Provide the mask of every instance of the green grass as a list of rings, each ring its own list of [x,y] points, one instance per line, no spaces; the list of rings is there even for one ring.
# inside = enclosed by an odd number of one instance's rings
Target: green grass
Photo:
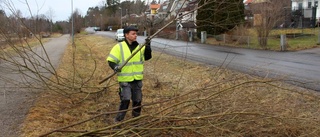
[[[245,48],[270,50],[279,51],[281,50],[280,45],[280,35],[282,34],[286,34],[287,36],[286,40],[287,46],[287,50],[290,51],[294,51],[307,49],[319,47],[318,42],[319,41],[318,37],[320,30],[319,28],[309,28],[305,29],[278,29],[272,30],[270,34],[267,42],[267,46],[264,48],[259,45],[259,39],[254,29],[247,30],[249,36],[237,36],[238,38],[233,38],[236,36],[229,35],[227,36],[226,40],[217,40],[216,37],[223,38],[223,36],[222,35],[218,36],[212,36],[207,39],[208,44],[229,46]],[[296,34],[296,37],[291,37],[288,35]],[[300,35],[302,34],[303,36]]]

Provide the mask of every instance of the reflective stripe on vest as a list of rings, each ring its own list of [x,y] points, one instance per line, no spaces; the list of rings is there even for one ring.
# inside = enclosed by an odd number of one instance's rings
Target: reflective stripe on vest
[[[118,58],[111,54],[109,54],[109,56],[107,57],[109,57],[116,61],[116,63],[119,63],[120,61]]]

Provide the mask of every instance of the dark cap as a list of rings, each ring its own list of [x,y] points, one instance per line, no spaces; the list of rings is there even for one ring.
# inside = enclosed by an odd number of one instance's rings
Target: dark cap
[[[138,29],[136,27],[132,26],[127,26],[129,27],[125,27],[123,31],[124,34],[129,33],[131,31],[138,31]]]

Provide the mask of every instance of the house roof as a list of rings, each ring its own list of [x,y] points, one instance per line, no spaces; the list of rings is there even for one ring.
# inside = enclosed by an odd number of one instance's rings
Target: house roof
[[[168,1],[164,1],[161,5],[159,9],[158,8],[158,12],[162,12],[167,11],[170,9],[170,2]]]
[[[152,9],[159,9],[160,8],[160,4],[151,4],[150,7]]]
[[[197,5],[198,0],[192,0],[190,1],[185,4],[186,6],[179,11],[181,12],[190,11],[195,9]]]
[[[243,4],[249,4],[253,2],[255,0],[245,0],[247,1]]]

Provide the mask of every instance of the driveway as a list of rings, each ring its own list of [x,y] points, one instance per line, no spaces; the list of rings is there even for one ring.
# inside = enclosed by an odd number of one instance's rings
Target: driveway
[[[26,78],[22,76],[19,72],[15,71],[18,68],[14,66],[7,63],[0,63],[0,109],[0,137],[16,137],[20,135],[19,131],[24,119],[35,100],[37,95],[40,93],[36,89],[30,90],[20,87],[25,84]],[[69,39],[69,35],[64,35],[58,38],[53,38],[48,42],[44,44],[44,49],[39,46],[33,50],[38,55],[41,57],[37,57],[32,54],[28,54],[34,58],[37,63],[43,64],[40,66],[44,66],[49,65],[45,62],[49,60],[36,60],[42,58],[50,58],[50,62],[52,63],[53,67],[57,67],[62,56],[68,43]],[[45,72],[48,70],[42,69],[38,69],[41,73],[45,74],[46,77],[50,77],[50,74]],[[45,49],[48,54],[45,54],[44,50]],[[21,61],[21,59],[17,59],[17,61]],[[32,84],[31,82],[26,84]]]
[[[159,38],[154,38],[152,41],[152,49],[155,50],[178,56],[203,63],[214,66],[220,66],[245,73],[256,75],[263,77],[277,78],[292,84],[318,91],[320,91],[320,48],[313,49],[294,52],[282,52],[261,50],[257,50],[238,48],[208,45],[209,44],[202,44],[191,42],[178,41]],[[114,32],[97,32],[96,34],[114,38]],[[143,43],[146,37],[140,35],[137,40],[141,43]]]

